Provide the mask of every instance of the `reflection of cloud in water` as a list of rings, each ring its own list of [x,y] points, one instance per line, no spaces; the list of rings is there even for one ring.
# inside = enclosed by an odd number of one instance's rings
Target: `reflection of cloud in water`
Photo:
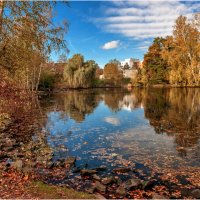
[[[120,125],[120,122],[118,118],[112,117],[106,117],[105,116],[104,121],[108,123],[116,126]]]
[[[143,108],[141,101],[138,99],[136,95],[132,94],[133,95],[125,95],[123,98],[123,100],[120,100],[119,103],[119,108],[122,108],[120,109],[125,110],[131,112],[134,110],[138,108]]]
[[[124,105],[123,104],[122,109],[130,112],[132,111],[132,109],[130,105],[127,105],[129,106]]]

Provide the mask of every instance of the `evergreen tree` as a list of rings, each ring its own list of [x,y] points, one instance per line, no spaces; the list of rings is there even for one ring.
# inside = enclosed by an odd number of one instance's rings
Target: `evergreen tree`
[[[143,70],[143,76],[144,84],[157,84],[168,83],[168,69],[169,69],[166,61],[162,58],[162,54],[163,44],[165,40],[165,39],[157,37],[157,38],[154,39],[153,44],[149,47],[148,52],[144,55]]]

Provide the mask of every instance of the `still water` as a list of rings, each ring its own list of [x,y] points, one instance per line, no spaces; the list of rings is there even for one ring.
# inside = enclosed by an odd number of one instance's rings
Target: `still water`
[[[191,182],[197,181],[195,176],[192,180],[193,173],[200,171],[200,89],[194,88],[182,89],[178,88],[170,89],[141,89],[137,88],[129,91],[118,89],[75,90],[57,94],[41,99],[41,104],[42,110],[46,113],[47,119],[43,129],[48,132],[48,144],[53,148],[54,154],[54,161],[61,158],[65,158],[69,156],[76,156],[76,167],[86,167],[90,169],[103,165],[107,167],[107,174],[117,167],[131,167],[136,169],[142,178],[152,177],[158,173],[173,175],[188,175]],[[128,174],[131,176],[137,176],[134,174]]]

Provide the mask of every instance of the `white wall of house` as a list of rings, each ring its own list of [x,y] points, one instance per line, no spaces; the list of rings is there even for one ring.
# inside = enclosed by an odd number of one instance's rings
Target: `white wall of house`
[[[129,59],[125,59],[125,60],[120,62],[121,64],[121,66],[125,66],[127,63],[131,69],[132,68],[135,62],[136,64],[137,62],[139,68],[141,65],[141,61],[139,59],[127,58]]]
[[[105,79],[104,78],[104,75],[100,75],[99,78],[101,80]]]
[[[126,69],[128,70],[123,70],[123,74],[125,78],[129,78],[134,79],[136,77],[138,70],[136,69]]]
[[[133,63],[131,58],[127,59],[123,60],[125,61],[121,61],[121,66],[125,66],[127,63],[131,68],[133,65]]]

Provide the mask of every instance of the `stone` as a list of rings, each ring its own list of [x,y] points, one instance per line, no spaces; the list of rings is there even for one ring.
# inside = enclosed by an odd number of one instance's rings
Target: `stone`
[[[195,189],[191,192],[191,196],[196,199],[200,199],[200,189]]]
[[[85,187],[85,191],[91,194],[94,193],[95,189],[95,187],[94,186],[90,186],[86,188]]]
[[[98,175],[94,174],[93,173],[92,178],[95,180],[100,181],[101,179]]]
[[[96,190],[103,193],[106,192],[106,186],[99,182],[96,182],[95,185]]]
[[[160,195],[156,193],[154,195],[153,193],[152,199],[168,199],[166,196]]]
[[[11,167],[12,167],[20,171],[22,170],[23,164],[22,160],[16,160],[16,161],[11,163]]]
[[[76,160],[76,158],[74,157],[68,157],[65,161],[65,167],[66,165],[73,166],[75,164]]]
[[[126,194],[126,188],[125,190],[124,185],[123,187],[122,185],[118,187],[116,191],[117,194],[121,196],[119,197],[124,197]]]
[[[82,169],[80,167],[76,167],[73,171],[73,173],[77,173],[81,172]]]
[[[125,182],[125,188],[128,190],[134,189],[142,186],[141,180],[137,179],[131,179]]]
[[[148,181],[143,181],[142,184],[142,189],[147,190],[149,190],[153,188],[156,183],[156,181],[155,180],[152,180]]]
[[[96,170],[88,169],[83,169],[80,171],[81,175],[86,176],[87,175],[91,175],[97,173],[97,171]]]
[[[111,177],[106,177],[101,180],[101,182],[105,185],[112,184],[110,183],[116,182],[114,178],[115,177],[109,176]]]
[[[123,181],[122,181],[120,177],[116,176],[115,175],[115,180],[117,185],[121,185]]]
[[[99,171],[103,171],[107,170],[107,167],[103,165],[101,166],[100,166],[96,168],[93,169]]]
[[[126,173],[131,171],[131,168],[117,168],[112,170],[114,171],[112,172],[117,173]]]

